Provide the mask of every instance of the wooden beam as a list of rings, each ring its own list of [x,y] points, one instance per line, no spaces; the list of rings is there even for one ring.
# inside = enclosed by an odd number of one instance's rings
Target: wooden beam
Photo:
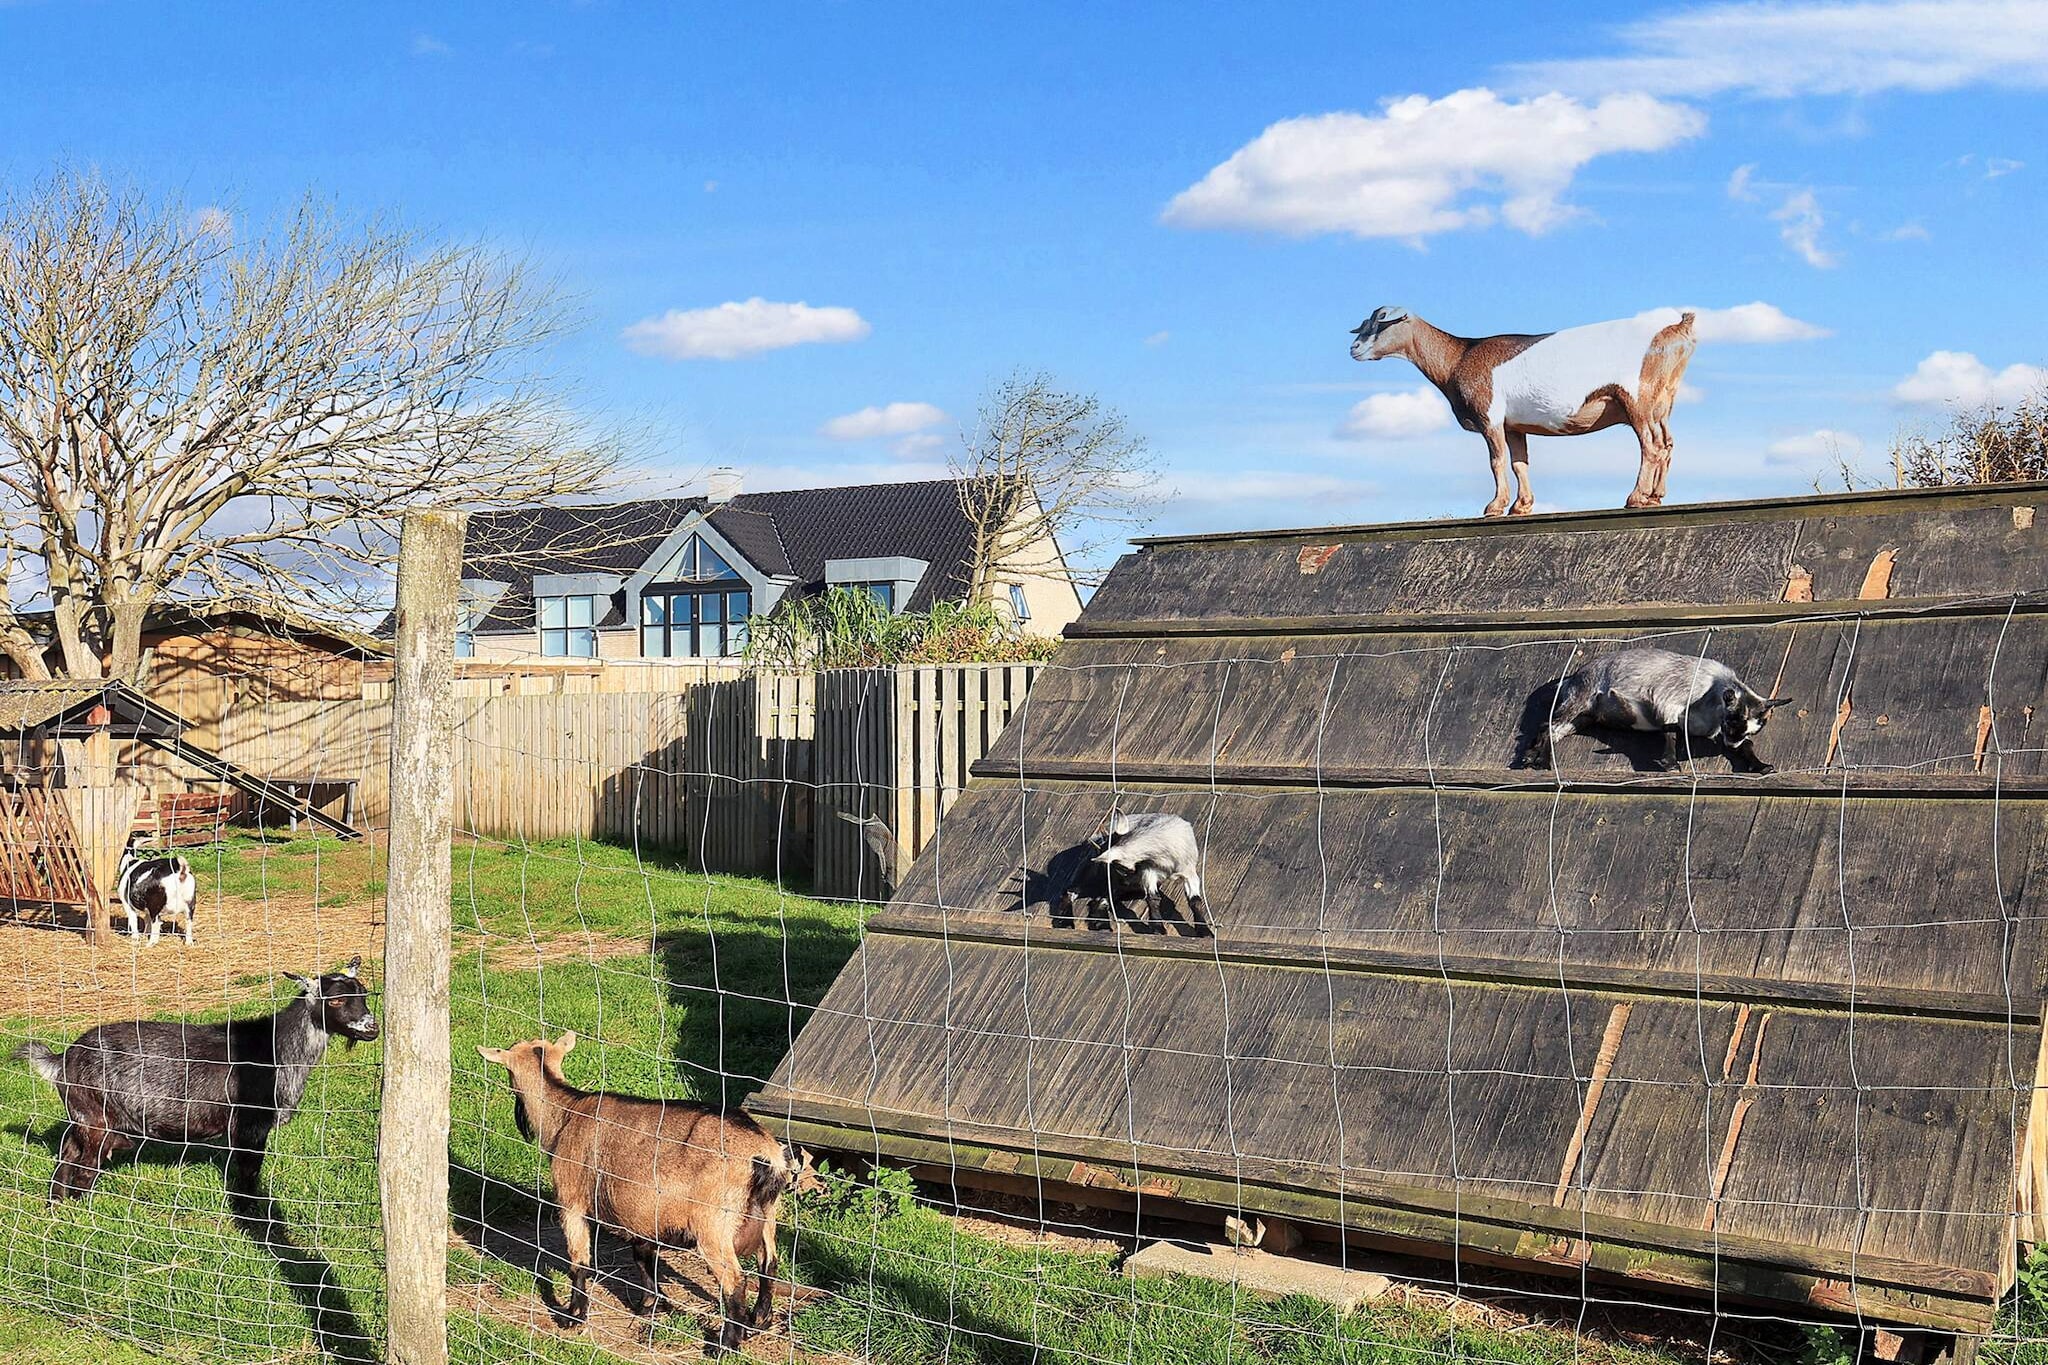
[[[1498,631],[1534,633],[1650,624],[1671,629],[1693,624],[1724,626],[1849,619],[1882,620],[1902,618],[2024,616],[2048,612],[2048,592],[2038,591],[2000,596],[1892,598],[1819,602],[1753,601],[1728,604],[1631,604],[1623,606],[1492,612],[1388,613],[1340,613],[1310,616],[1226,616],[1152,619],[1083,617],[1063,628],[1064,639],[1094,639],[1375,634],[1398,633],[1429,634]]]
[[[447,1365],[448,1142],[451,1122],[450,1000],[453,681],[462,548],[467,517],[460,512],[418,511],[404,518],[398,567],[391,756],[391,835],[389,844],[384,996],[385,1071],[379,1125],[379,1172],[386,1250],[389,1365]]]
[[[947,1169],[964,1185],[981,1170],[1053,1184],[1062,1196],[1086,1204],[1098,1186],[1112,1192],[1148,1183],[1147,1207],[1174,1202],[1250,1211],[1449,1248],[1471,1248],[1532,1269],[1602,1272],[1740,1300],[1802,1304],[1818,1311],[1949,1331],[1982,1332],[1994,1321],[1996,1290],[1988,1277],[1957,1268],[1925,1266],[1876,1256],[1838,1256],[1801,1247],[1564,1211],[1480,1196],[1434,1191],[1367,1190],[1363,1181],[1350,1182],[1343,1197],[1318,1191],[1281,1166],[1246,1174],[1192,1169],[1181,1154],[1140,1150],[1134,1167],[1130,1145],[1040,1135],[1034,1149],[1001,1145],[1001,1138],[957,1125],[924,1125],[912,1116],[803,1101],[785,1092],[761,1092],[747,1100],[748,1111],[779,1136],[804,1146]]]
[[[1141,549],[1217,546],[1274,541],[1324,543],[1357,540],[1426,540],[1536,534],[1585,528],[1613,531],[1660,526],[1789,520],[1793,517],[1877,515],[1944,510],[1953,511],[2031,503],[2048,497],[2048,481],[2031,481],[1985,489],[1881,489],[1817,495],[1809,494],[1682,504],[1656,509],[1603,508],[1529,515],[1511,518],[1463,518],[1296,529],[1203,533],[1132,538]]]
[[[1216,787],[1289,788],[1308,791],[1403,788],[1473,790],[1510,793],[1616,793],[1666,795],[1686,799],[1701,795],[1808,797],[1818,795],[1889,798],[2048,799],[2048,777],[2008,776],[2001,780],[1973,772],[1924,773],[1855,768],[1828,772],[1779,771],[1763,774],[1616,771],[1610,775],[1562,775],[1550,770],[1496,769],[1436,769],[1394,768],[1333,764],[1317,770],[1301,766],[1236,763],[1119,761],[1113,776],[1105,762],[1026,756],[1021,765],[1024,779],[1096,782],[1121,786],[1149,784],[1206,790]],[[1020,766],[1016,758],[977,760],[970,771],[977,778],[1016,781]]]
[[[1560,988],[1559,962],[1453,954],[1409,953],[1328,943],[1304,960],[1299,939],[1262,939],[1237,935],[1225,940],[1154,935],[1109,934],[1080,928],[1056,928],[1049,923],[1021,924],[1015,915],[976,917],[954,910],[942,920],[922,911],[891,909],[868,920],[866,932],[1008,946],[1111,954],[1120,957],[1173,957],[1300,970],[1411,977],[1554,990]],[[1569,989],[1833,1012],[1852,1009],[1857,1013],[1957,1020],[1989,1025],[2034,1027],[2040,1019],[2040,1000],[2031,994],[1989,995],[1832,981],[1800,981],[1678,972],[1570,962],[1564,986]]]

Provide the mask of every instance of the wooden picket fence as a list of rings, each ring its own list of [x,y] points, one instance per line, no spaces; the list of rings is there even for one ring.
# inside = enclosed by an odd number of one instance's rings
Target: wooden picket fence
[[[520,842],[586,836],[680,854],[698,870],[775,876],[830,896],[873,898],[903,870],[879,868],[847,814],[887,821],[907,861],[933,837],[940,816],[1027,693],[1037,665],[966,665],[794,674],[749,673],[732,679],[693,681],[673,691],[606,691],[459,695],[455,754],[457,827],[479,836]],[[338,805],[342,785],[353,784],[357,816],[373,829],[387,821],[391,703],[379,698],[267,703],[232,710],[218,725],[221,755],[261,775],[315,784]]]

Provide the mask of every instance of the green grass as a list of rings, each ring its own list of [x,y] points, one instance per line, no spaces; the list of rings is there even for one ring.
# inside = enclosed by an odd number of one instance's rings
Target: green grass
[[[543,1158],[514,1128],[503,1076],[474,1050],[574,1028],[581,1039],[567,1066],[578,1083],[640,1094],[735,1103],[766,1077],[858,940],[860,909],[788,895],[761,881],[697,877],[609,846],[561,843],[519,849],[478,843],[455,852],[454,1095],[450,1200],[460,1226],[552,1223]],[[61,1365],[126,1365],[135,1360],[266,1362],[306,1355],[317,1338],[337,1357],[376,1358],[382,1329],[374,1149],[380,1048],[335,1049],[316,1073],[300,1116],[274,1136],[268,1174],[290,1240],[262,1245],[228,1217],[217,1165],[205,1155],[153,1150],[109,1170],[93,1199],[52,1211],[43,1204],[59,1111],[54,1093],[18,1066],[0,1066],[0,1295],[19,1306],[0,1318],[0,1358]],[[825,1292],[801,1312],[796,1331],[804,1348],[888,1362],[1023,1365],[1107,1360],[1142,1365],[1220,1361],[1306,1365],[1439,1361],[1446,1353],[1519,1365],[1653,1365],[1676,1357],[1539,1328],[1512,1332],[1456,1323],[1436,1309],[1380,1307],[1340,1323],[1310,1300],[1259,1301],[1214,1285],[1125,1280],[1112,1257],[979,1238],[916,1200],[907,1178],[887,1171],[874,1183],[834,1174],[827,1193],[799,1201],[784,1223],[790,1268]],[[200,858],[203,882],[228,897],[311,896],[332,905],[381,893],[383,869],[373,848],[325,841],[238,840]],[[530,1334],[483,1315],[450,1320],[456,1361],[596,1362],[612,1358],[557,1332]],[[486,1243],[451,1255],[452,1279],[524,1298],[536,1292],[530,1266]],[[696,1329],[683,1318],[661,1334],[679,1359],[697,1355]],[[251,977],[249,1011],[268,1008],[268,981]],[[13,1020],[0,1033],[47,1037],[33,1020]],[[1826,1360],[1833,1337],[1817,1333],[1808,1354]]]

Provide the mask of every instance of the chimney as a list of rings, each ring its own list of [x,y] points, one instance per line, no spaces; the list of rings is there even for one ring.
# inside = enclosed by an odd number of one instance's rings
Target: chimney
[[[707,482],[706,501],[713,506],[722,505],[741,493],[743,488],[743,476],[739,470],[730,466],[721,466],[713,469],[708,476]]]

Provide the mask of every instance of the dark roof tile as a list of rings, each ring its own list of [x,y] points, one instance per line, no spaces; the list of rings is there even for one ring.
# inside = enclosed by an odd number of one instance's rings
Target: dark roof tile
[[[796,579],[791,597],[822,592],[827,560],[901,555],[925,561],[931,566],[906,608],[920,611],[938,600],[958,600],[967,590],[973,534],[961,497],[962,480],[944,480],[740,494],[708,512],[709,523],[759,570],[773,577]],[[470,519],[463,576],[510,584],[479,628],[485,632],[530,629],[533,623],[532,577],[540,574],[633,573],[688,515],[707,509],[705,498],[661,498],[609,505],[542,506],[477,513]]]

